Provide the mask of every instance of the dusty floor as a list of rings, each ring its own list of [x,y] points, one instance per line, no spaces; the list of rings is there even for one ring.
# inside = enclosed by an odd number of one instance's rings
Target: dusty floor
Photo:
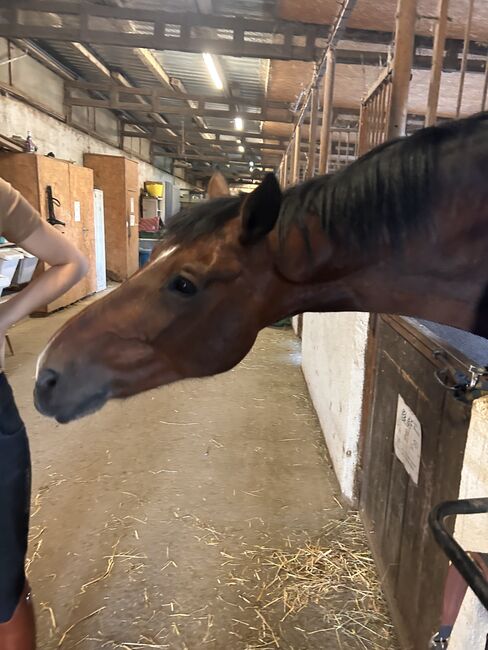
[[[254,648],[315,649],[395,648],[377,586],[360,575],[375,576],[358,520],[339,505],[337,486],[299,366],[299,345],[291,332],[269,329],[262,333],[251,355],[232,373],[204,381],[180,383],[122,403],[109,404],[101,413],[65,427],[44,419],[32,409],[31,394],[36,356],[50,334],[79,306],[45,319],[28,320],[11,332],[16,356],[7,360],[7,370],[30,434],[34,472],[30,573],[39,620],[40,649],[47,650],[58,648],[149,648],[237,650]],[[320,570],[329,563],[337,583],[325,584],[320,578]],[[296,613],[307,598],[306,589],[313,601]],[[377,623],[368,618],[377,607]]]

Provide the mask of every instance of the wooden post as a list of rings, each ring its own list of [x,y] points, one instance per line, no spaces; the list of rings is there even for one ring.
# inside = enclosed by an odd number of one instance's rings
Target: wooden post
[[[481,111],[484,111],[486,107],[487,94],[488,90],[488,54],[487,56],[485,66],[484,84],[483,88],[482,97],[481,107]]]
[[[381,121],[380,119],[381,136],[380,143],[384,142],[386,137],[386,133],[387,119],[386,119],[388,108],[387,102],[388,90],[388,83],[385,79],[382,84],[381,91]]]
[[[360,156],[367,151],[367,135],[368,115],[366,103],[362,101],[360,109],[359,129],[357,145],[357,155]]]
[[[405,134],[408,110],[408,97],[413,59],[417,13],[417,0],[398,0],[396,25],[391,102],[389,116],[388,140]]]
[[[390,75],[387,82],[387,97],[386,101],[387,109],[385,116],[385,132],[386,138],[388,137],[389,129],[391,114],[391,108],[392,86],[393,88],[392,80],[392,76]]]
[[[311,178],[315,175],[316,161],[317,137],[318,111],[318,107],[319,91],[317,87],[313,87],[311,93],[311,113],[309,139],[309,164],[307,177]]]
[[[295,132],[294,149],[293,165],[292,174],[292,184],[296,184],[299,183],[299,177],[301,149],[301,125],[297,125]]]
[[[425,126],[430,126],[436,123],[438,103],[443,63],[447,28],[448,12],[449,0],[439,0],[438,17],[435,29],[432,60],[431,75],[429,87],[428,99]]]
[[[470,35],[474,4],[474,0],[469,0],[468,15],[465,29],[464,42],[462,57],[460,79],[456,112],[456,117],[460,116],[463,94],[469,48]]]
[[[329,147],[330,139],[329,135],[333,109],[333,94],[335,70],[335,51],[332,47],[328,49],[326,63],[326,68],[323,85],[323,107],[320,140],[319,174],[324,175],[327,171],[327,164],[329,152]]]
[[[284,177],[283,188],[286,188],[288,185],[288,163],[289,155],[287,151],[284,156],[283,162],[284,166],[284,171],[283,175]]]

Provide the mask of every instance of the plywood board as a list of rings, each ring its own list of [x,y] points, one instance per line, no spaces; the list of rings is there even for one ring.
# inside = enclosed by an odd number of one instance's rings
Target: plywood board
[[[95,293],[96,289],[96,262],[95,249],[93,181],[94,175],[93,170],[76,165],[70,164],[69,169],[71,204],[74,220],[81,228],[78,233],[80,238],[79,241],[79,249],[87,256],[89,263],[89,268],[87,276],[83,279],[84,291],[85,296]],[[75,213],[76,205],[79,205],[80,221],[77,223]]]
[[[95,187],[103,190],[104,198],[105,228],[106,257],[107,271],[110,277],[115,280],[120,281],[127,279],[127,217],[126,194],[125,161],[124,157],[93,154],[84,154],[84,165],[94,170],[94,181]]]

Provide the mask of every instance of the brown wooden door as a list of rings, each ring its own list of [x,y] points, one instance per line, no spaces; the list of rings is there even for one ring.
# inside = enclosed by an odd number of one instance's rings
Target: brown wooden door
[[[48,206],[46,190],[48,186],[52,187],[53,197],[59,201],[60,205],[55,207],[55,217],[66,224],[63,226],[55,226],[57,230],[64,234],[77,248],[83,250],[82,244],[82,222],[75,220],[73,205],[70,188],[70,164],[64,161],[45,157],[38,157],[38,175],[40,202],[40,211],[43,218],[47,220],[48,216]],[[60,297],[47,306],[46,310],[50,312],[75,302],[85,296],[85,282],[82,280]],[[48,265],[43,265],[44,271]]]
[[[84,154],[84,164],[94,171],[94,186],[104,191],[105,237],[107,274],[110,278],[117,281],[125,281],[138,267],[138,164],[123,157],[106,155],[90,154]],[[131,212],[132,204],[131,197],[134,201],[133,224],[131,226]]]
[[[40,203],[44,198],[39,196],[38,173],[37,164],[39,156],[32,154],[18,154],[2,153],[0,156],[0,176],[18,190],[22,195],[36,210],[40,210]]]
[[[126,277],[129,277],[137,271],[139,266],[139,196],[138,163],[130,160],[125,160],[125,181],[127,193],[126,203],[127,217],[127,266]]]
[[[385,592],[404,648],[410,650],[427,649],[430,636],[439,622],[444,583],[448,565],[447,560],[433,539],[428,526],[428,514],[434,505],[443,500],[457,499],[471,406],[458,401],[438,383],[433,374],[447,362],[467,373],[468,360],[460,355],[454,356],[451,348],[404,319],[380,317],[377,324],[372,399],[363,456],[360,507],[380,573],[384,580]],[[394,434],[399,394],[421,422],[422,442],[420,469],[418,486],[412,481],[394,451]],[[433,356],[436,350],[443,351],[444,358]]]
[[[93,188],[93,171],[85,167],[70,164],[69,167],[71,208],[73,213],[73,218],[77,226],[81,226],[77,229],[77,234],[79,238],[76,244],[78,248],[87,258],[89,262],[89,269],[87,274],[80,284],[80,290],[85,295],[90,295],[96,291],[96,270],[95,247],[94,217]]]

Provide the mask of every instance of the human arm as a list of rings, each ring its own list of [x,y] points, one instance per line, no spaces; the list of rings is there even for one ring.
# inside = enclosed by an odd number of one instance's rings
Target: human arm
[[[35,279],[24,289],[0,305],[0,367],[2,367],[2,349],[6,332],[9,327],[31,313],[36,309],[53,301],[82,279],[88,270],[88,263],[86,259],[71,243],[68,239],[45,221],[40,221],[34,231],[23,240],[16,243],[24,249],[48,264],[50,268]]]

